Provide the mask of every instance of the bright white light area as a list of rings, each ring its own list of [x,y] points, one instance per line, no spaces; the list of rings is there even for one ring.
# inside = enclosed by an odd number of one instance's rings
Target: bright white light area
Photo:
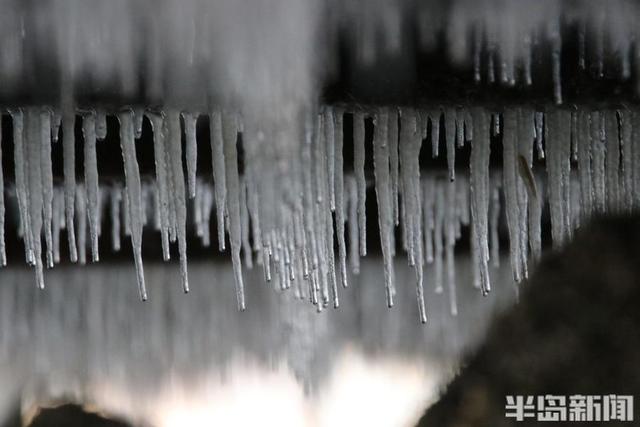
[[[166,427],[232,425],[239,427],[261,425],[269,426],[326,427],[361,425],[387,427],[408,427],[414,425],[428,404],[433,401],[441,375],[428,372],[423,363],[403,359],[379,358],[365,358],[362,353],[351,350],[343,353],[333,366],[329,379],[315,395],[305,395],[302,388],[286,368],[270,370],[246,362],[233,365],[223,379],[210,380],[207,384],[189,388],[171,388],[159,401],[156,412],[150,421],[155,427]]]

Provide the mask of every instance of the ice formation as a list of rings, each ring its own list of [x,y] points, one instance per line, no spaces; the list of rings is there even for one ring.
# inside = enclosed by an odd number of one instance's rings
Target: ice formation
[[[13,154],[14,171],[0,175],[0,264],[5,265],[4,216],[16,213],[15,226],[24,244],[25,263],[35,267],[37,287],[45,287],[44,270],[60,262],[60,232],[65,229],[70,262],[99,261],[100,238],[109,234],[113,250],[120,250],[123,235],[131,239],[140,298],[147,299],[143,262],[143,229],[157,231],[164,261],[171,259],[171,246],[176,243],[183,291],[188,293],[187,244],[191,228],[206,248],[212,243],[210,226],[213,215],[218,250],[231,252],[238,309],[246,308],[243,269],[261,265],[266,282],[311,302],[318,311],[340,304],[340,293],[350,284],[349,272],[360,272],[360,258],[380,248],[383,257],[386,304],[392,306],[399,285],[394,278],[394,260],[402,248],[416,277],[412,280],[421,322],[427,321],[425,288],[448,293],[450,313],[457,314],[455,261],[456,245],[468,228],[475,284],[485,296],[492,290],[491,267],[499,264],[499,223],[505,218],[511,267],[516,283],[526,279],[542,252],[542,225],[548,207],[553,247],[560,248],[591,215],[636,209],[640,198],[640,120],[636,109],[625,106],[561,106],[567,97],[563,89],[565,35],[577,30],[577,67],[600,78],[629,80],[640,62],[637,25],[638,3],[622,0],[608,2],[543,0],[368,1],[256,0],[189,0],[100,2],[76,0],[43,2],[42,7],[23,8],[18,0],[0,0],[0,103],[6,103],[12,124]],[[339,71],[339,44],[353,51],[358,66],[375,67],[380,58],[402,54],[406,40],[414,42],[417,55],[428,55],[444,47],[444,58],[479,84],[520,88],[538,84],[548,88],[547,101],[536,105],[478,105],[472,101],[418,101],[412,105],[365,105],[322,100],[322,85]],[[97,152],[108,138],[108,118],[118,117],[124,180],[101,177]],[[154,169],[150,177],[137,157],[146,123],[151,125]],[[51,146],[62,138],[63,182],[57,182]],[[209,142],[212,174],[199,172],[198,151]],[[367,230],[367,217],[377,220],[380,245],[371,246],[375,230]],[[446,168],[425,168],[424,155],[445,163]],[[83,176],[76,176],[76,158],[82,158]],[[101,233],[104,218],[110,218],[110,233]],[[208,141],[198,129],[208,121]],[[491,158],[502,158],[502,167],[493,167]],[[433,264],[433,277],[424,271]]]
[[[373,150],[374,182],[384,270],[384,285],[387,303],[391,307],[399,285],[393,277],[397,245],[405,250],[409,266],[414,270],[420,320],[427,321],[424,288],[449,289],[451,313],[457,313],[454,250],[463,228],[469,227],[475,282],[486,295],[491,289],[491,265],[499,265],[498,221],[505,211],[512,271],[516,283],[526,278],[541,254],[543,205],[549,206],[553,247],[561,247],[579,225],[598,212],[629,212],[640,204],[640,175],[633,166],[640,152],[640,113],[634,109],[594,111],[580,107],[575,111],[551,106],[542,111],[520,106],[493,113],[481,107],[459,108],[440,107],[391,109],[386,107],[354,111],[335,106],[308,113],[300,132],[301,141],[290,156],[292,164],[270,182],[255,182],[255,172],[268,176],[272,166],[245,154],[239,159],[245,133],[241,114],[228,111],[210,113],[213,151],[212,176],[192,178],[194,188],[189,189],[189,169],[198,151],[191,148],[185,174],[180,139],[192,139],[195,114],[182,116],[178,110],[144,112],[152,126],[156,179],[141,175],[135,151],[135,118],[131,109],[118,112],[125,184],[98,182],[95,149],[97,138],[97,113],[54,113],[48,108],[15,109],[11,115],[14,130],[15,182],[6,185],[7,212],[17,212],[16,220],[25,248],[25,263],[35,266],[37,287],[44,287],[43,269],[60,262],[60,232],[67,229],[70,261],[85,263],[88,245],[95,263],[103,218],[110,218],[112,248],[119,251],[123,234],[131,237],[141,299],[147,298],[142,260],[143,228],[155,230],[167,261],[171,243],[177,242],[183,291],[188,292],[186,233],[189,223],[205,247],[210,243],[210,220],[222,213],[219,224],[229,240],[239,309],[245,308],[242,254],[245,266],[262,265],[265,279],[281,290],[293,289],[297,298],[310,301],[320,310],[330,304],[339,307],[341,288],[348,286],[347,264],[358,274],[361,257],[365,255],[365,199],[367,194],[364,157],[368,149]],[[445,140],[455,140],[461,126],[468,126],[471,149],[469,171],[423,170],[419,154],[433,142],[423,130],[434,111],[460,126],[445,126]],[[52,181],[50,147],[53,142],[49,129],[52,116],[61,115],[65,176],[62,184]],[[77,183],[67,161],[73,160],[73,135],[68,134],[74,121],[80,121],[83,132],[85,180]],[[500,118],[502,168],[489,168],[491,127]],[[395,197],[398,202],[401,242],[395,245]],[[370,146],[362,128],[368,118],[374,127]],[[457,143],[447,146],[448,156],[463,148]],[[345,135],[345,121],[353,122],[352,135]],[[533,155],[543,144],[545,162]],[[424,266],[434,264],[433,275],[424,275]],[[354,162],[346,166],[345,154]]]

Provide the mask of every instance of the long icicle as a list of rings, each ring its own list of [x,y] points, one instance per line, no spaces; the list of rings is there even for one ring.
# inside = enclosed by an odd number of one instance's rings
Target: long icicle
[[[240,256],[241,246],[241,228],[240,217],[239,196],[240,192],[236,143],[237,145],[237,120],[235,114],[225,112],[222,121],[222,128],[226,181],[226,199],[229,222],[229,236],[235,280],[237,301],[239,310],[245,311],[245,301],[244,286],[242,274],[242,265]]]
[[[522,240],[528,240],[528,245],[533,261],[537,262],[541,255],[541,224],[542,206],[541,193],[537,188],[537,184],[533,170],[533,158],[535,134],[534,126],[535,114],[531,109],[524,108],[520,111],[519,124],[519,145],[520,175],[528,192],[528,203],[526,209],[527,221],[527,238]]]
[[[398,164],[398,110],[395,108],[389,108],[389,123],[388,127],[389,131],[389,135],[388,139],[389,143],[390,175],[391,185],[391,196],[393,204],[393,210],[394,224],[399,226],[399,207],[398,198],[399,194],[398,183],[399,173]]]
[[[358,199],[357,204],[359,235],[359,250],[360,256],[366,256],[367,252],[366,241],[366,183],[364,170],[365,164],[365,130],[364,115],[359,112],[353,114],[354,162],[354,166],[357,188]]]
[[[52,233],[53,205],[53,181],[52,170],[51,147],[51,111],[47,109],[43,109],[40,113],[40,133],[41,155],[41,162],[43,209],[43,224],[46,246],[46,259],[47,267],[51,269],[54,265],[53,254],[53,237]]]
[[[197,161],[197,152],[196,129],[198,114],[196,113],[183,112],[182,115],[184,123],[186,146],[186,156],[187,172],[188,192],[189,198],[194,198],[196,195],[196,183]]]
[[[128,210],[127,215],[130,221],[131,233],[131,239],[134,255],[134,259],[136,268],[139,296],[142,301],[147,301],[147,296],[142,259],[142,201],[140,177],[135,148],[133,115],[131,111],[124,111],[117,114],[120,121],[120,142],[124,165],[125,177],[125,185],[126,197],[128,201]]]
[[[38,288],[43,289],[44,287],[43,269],[41,251],[41,242],[43,201],[42,173],[41,168],[42,158],[40,116],[40,112],[34,109],[29,109],[26,113],[26,162],[28,198],[27,204],[30,227],[30,236],[36,273],[36,281]]]
[[[338,243],[339,260],[338,261],[341,278],[341,283],[344,288],[348,287],[346,261],[345,226],[344,192],[343,159],[343,110],[337,107],[334,111],[335,128],[334,129],[334,182],[335,204],[335,218]]]
[[[82,127],[84,138],[84,164],[85,186],[87,196],[89,228],[93,263],[99,261],[98,244],[99,213],[98,211],[99,193],[97,159],[96,152],[96,122],[95,115],[92,113],[83,117]]]
[[[178,243],[182,284],[183,291],[188,294],[189,290],[187,263],[186,224],[187,215],[185,183],[182,158],[181,130],[179,113],[176,111],[168,111],[167,117],[168,138],[165,138],[165,149],[168,154],[169,166],[171,169],[171,176],[173,180],[173,192],[170,196],[174,201],[176,224],[175,223]]]
[[[503,131],[503,184],[505,199],[505,207],[510,244],[510,257],[512,270],[514,279],[518,284],[522,279],[522,258],[520,252],[522,246],[520,242],[521,236],[519,228],[520,212],[518,201],[518,175],[517,170],[518,166],[517,151],[517,112],[513,109],[509,109],[504,112],[503,119],[504,126]]]
[[[378,208],[378,219],[380,231],[381,244],[383,253],[386,297],[388,307],[392,307],[394,303],[393,291],[394,287],[394,274],[391,243],[391,238],[393,218],[391,198],[390,198],[389,165],[389,155],[387,142],[388,132],[387,123],[388,117],[385,111],[380,110],[376,116],[374,146],[374,164],[375,186]]]
[[[152,127],[153,133],[154,155],[155,166],[158,203],[160,207],[160,229],[163,258],[166,262],[170,259],[169,236],[169,208],[168,171],[168,167],[165,149],[164,114],[151,114],[149,117]]]
[[[470,167],[471,208],[473,227],[473,236],[477,250],[475,263],[477,264],[482,292],[485,296],[490,292],[491,287],[488,264],[489,253],[488,248],[488,239],[489,173],[490,141],[489,120],[486,111],[480,108],[474,108],[473,113],[474,138],[472,144]]]
[[[75,189],[76,185],[75,162],[75,113],[71,111],[66,111],[63,115],[62,121],[63,133],[63,156],[65,207],[66,230],[68,238],[69,250],[69,255],[71,262],[77,262],[77,252],[74,221],[75,217]]]
[[[220,251],[225,251],[225,229],[224,212],[226,204],[226,182],[225,161],[223,144],[222,123],[221,112],[215,111],[210,114],[210,139],[212,155],[212,163],[214,183],[216,212],[218,242]]]
[[[445,128],[446,150],[449,181],[455,181],[455,167],[454,169],[455,161],[456,137],[456,113],[454,108],[448,108],[444,113]]]
[[[358,205],[357,184],[354,177],[349,176],[346,182],[347,186],[348,202],[349,246],[349,256],[351,269],[354,274],[359,274],[360,270],[359,247],[359,241],[358,218],[357,213]]]

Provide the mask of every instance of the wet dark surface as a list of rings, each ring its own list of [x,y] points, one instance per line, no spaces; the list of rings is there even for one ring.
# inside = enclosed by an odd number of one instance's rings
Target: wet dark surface
[[[640,352],[640,253],[637,243],[640,236],[640,220],[635,217],[596,221],[592,226],[579,231],[574,241],[559,253],[546,256],[529,283],[525,283],[521,302],[495,321],[486,340],[477,353],[469,355],[460,374],[445,391],[440,401],[427,411],[419,423],[420,427],[539,425],[536,421],[519,422],[505,418],[505,395],[604,395],[609,394],[638,396],[640,392],[640,371],[638,367]],[[634,420],[640,415],[636,407]],[[602,425],[617,425],[614,421]]]

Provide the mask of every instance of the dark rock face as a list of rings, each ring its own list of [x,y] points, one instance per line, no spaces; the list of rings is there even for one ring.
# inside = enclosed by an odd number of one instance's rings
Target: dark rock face
[[[419,427],[539,425],[537,421],[518,422],[505,416],[506,395],[604,395],[608,394],[635,395],[636,405],[634,420],[640,419],[637,402],[640,395],[640,220],[636,218],[619,218],[608,220],[598,220],[578,231],[574,241],[559,253],[549,253],[539,266],[530,281],[524,284],[520,303],[498,318],[490,329],[486,341],[477,353],[469,356],[460,374],[448,387],[441,398],[420,420]],[[614,421],[604,425],[617,425]]]
[[[28,427],[58,427],[62,426],[71,427],[131,427],[128,423],[106,418],[97,414],[86,412],[82,407],[75,405],[69,404],[53,408],[42,410],[34,419]]]

